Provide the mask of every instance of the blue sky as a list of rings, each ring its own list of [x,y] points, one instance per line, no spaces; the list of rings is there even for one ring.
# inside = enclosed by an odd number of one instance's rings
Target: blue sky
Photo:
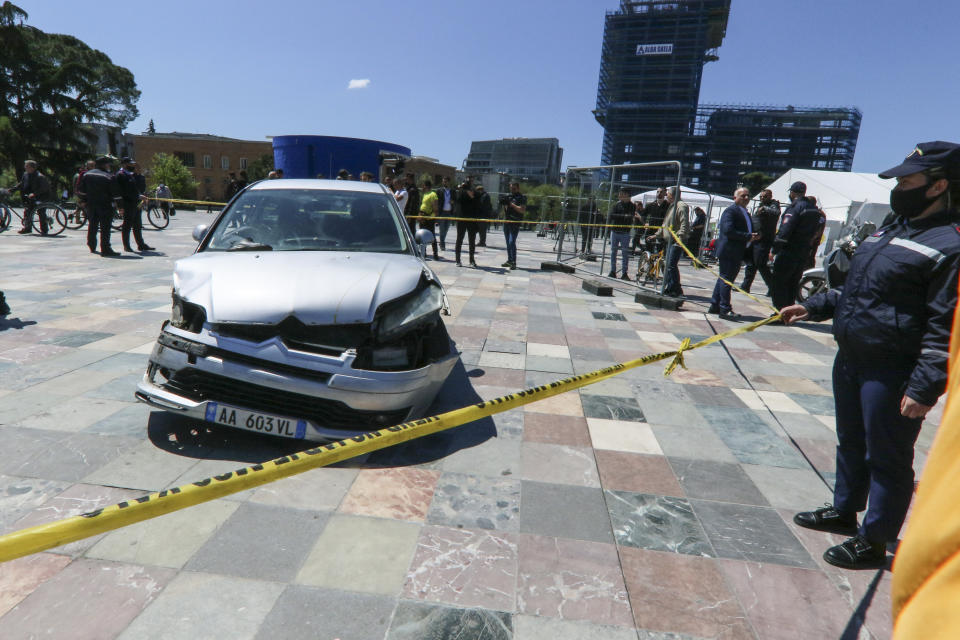
[[[392,141],[459,167],[474,140],[507,137],[558,137],[564,150],[564,165],[598,165],[603,129],[593,120],[604,13],[617,8],[618,0],[484,0],[469,3],[452,0],[383,1],[275,0],[268,2],[206,0],[91,4],[74,0],[14,0],[29,13],[28,23],[46,31],[73,34],[132,71],[142,93],[139,117],[127,130],[140,133],[152,117],[158,130],[208,133],[255,140],[286,134],[340,135]],[[877,172],[897,163],[919,140],[960,140],[956,45],[960,6],[955,0],[734,0],[720,59],[705,66],[701,102],[858,106],[864,116],[853,170]]]

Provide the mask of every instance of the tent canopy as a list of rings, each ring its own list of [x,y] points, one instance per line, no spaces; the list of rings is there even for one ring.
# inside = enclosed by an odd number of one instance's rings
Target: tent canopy
[[[790,185],[797,181],[804,182],[807,186],[806,195],[816,197],[819,206],[826,214],[829,221],[846,223],[852,218],[867,212],[875,213],[880,211],[884,214],[889,211],[889,193],[896,184],[895,180],[883,180],[875,174],[803,169],[790,169],[767,187],[773,192],[773,197],[785,205],[789,202],[788,193]]]
[[[681,200],[687,203],[693,207],[702,207],[708,215],[708,220],[718,217],[720,212],[733,203],[732,199],[728,197],[708,193],[689,187],[681,186]],[[655,189],[632,196],[631,201],[638,204],[642,207],[656,198],[657,189]],[[712,205],[712,209],[708,210],[711,198],[713,198]]]

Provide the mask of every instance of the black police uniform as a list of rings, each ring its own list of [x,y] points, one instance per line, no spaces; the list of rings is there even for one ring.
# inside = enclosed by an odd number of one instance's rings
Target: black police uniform
[[[132,172],[122,168],[115,176],[118,190],[124,211],[121,232],[123,248],[127,251],[132,251],[129,240],[131,229],[138,249],[142,251],[147,248],[142,236],[142,217],[139,205],[139,196],[142,192],[138,183],[138,176]]]
[[[78,196],[87,203],[88,228],[87,243],[91,252],[96,252],[98,230],[100,238],[100,248],[101,254],[109,255],[113,253],[110,240],[111,230],[111,223],[115,201],[119,201],[119,193],[114,176],[102,169],[96,168],[85,172],[79,182]]]
[[[780,228],[773,241],[772,251],[775,256],[772,273],[772,281],[773,287],[771,293],[773,305],[778,309],[794,304],[798,288],[809,252],[811,242],[820,227],[820,211],[801,195],[784,211]]]
[[[833,372],[838,441],[834,506],[842,515],[852,516],[870,505],[858,533],[872,543],[895,541],[904,520],[914,488],[913,450],[923,420],[901,416],[900,404],[903,394],[924,405],[933,405],[945,389],[951,321],[957,301],[958,267],[960,263],[960,217],[955,210],[945,210],[914,222],[903,218],[865,239],[851,260],[850,269],[842,289],[819,294],[802,303],[814,320],[833,318],[833,332],[839,348]]]
[[[759,272],[771,295],[773,288],[773,280],[772,273],[768,264],[768,258],[777,230],[777,226],[781,216],[780,203],[774,199],[768,204],[759,204],[752,217],[752,223],[753,229],[761,234],[759,241],[747,248],[748,257],[747,264],[744,273],[744,279],[740,287],[749,293],[756,275]]]

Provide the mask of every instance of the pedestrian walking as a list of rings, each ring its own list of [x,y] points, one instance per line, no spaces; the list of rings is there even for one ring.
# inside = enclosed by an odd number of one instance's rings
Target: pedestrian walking
[[[833,333],[838,346],[833,372],[837,438],[836,479],[832,505],[796,514],[793,520],[802,527],[851,535],[847,541],[826,550],[824,560],[847,569],[884,566],[887,544],[896,541],[914,492],[913,449],[923,420],[946,387],[951,322],[956,308],[960,246],[956,204],[960,199],[960,144],[938,141],[919,144],[902,163],[878,175],[882,178],[896,178],[897,184],[890,194],[890,205],[897,217],[893,223],[866,238],[853,255],[843,289],[832,289],[780,310],[785,323],[833,318]],[[867,510],[858,526],[857,514]]]
[[[738,274],[746,251],[750,243],[759,240],[760,234],[754,231],[752,220],[746,206],[750,201],[749,189],[741,188],[734,192],[734,203],[725,209],[721,215],[719,222],[716,249],[719,265],[719,277],[715,284],[708,313],[718,314],[722,320],[739,320],[742,316],[731,309],[731,287],[729,283],[734,282]]]
[[[461,250],[464,238],[468,239],[469,255],[469,263],[471,267],[477,267],[475,260],[475,248],[477,228],[475,220],[478,216],[479,208],[479,200],[471,178],[468,177],[464,183],[459,186],[457,193],[457,200],[459,204],[459,216],[464,219],[457,221],[457,233],[455,249],[456,266],[462,266],[461,259]]]

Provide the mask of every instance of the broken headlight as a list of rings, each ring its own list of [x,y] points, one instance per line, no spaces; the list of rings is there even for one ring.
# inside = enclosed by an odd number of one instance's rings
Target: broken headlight
[[[200,306],[186,301],[173,293],[173,301],[171,315],[171,325],[177,328],[189,331],[193,333],[199,333],[206,319],[204,309]]]
[[[442,291],[438,285],[427,285],[407,298],[391,306],[381,317],[378,329],[378,337],[382,340],[398,335],[406,331],[413,325],[439,312],[442,306],[443,298]]]

